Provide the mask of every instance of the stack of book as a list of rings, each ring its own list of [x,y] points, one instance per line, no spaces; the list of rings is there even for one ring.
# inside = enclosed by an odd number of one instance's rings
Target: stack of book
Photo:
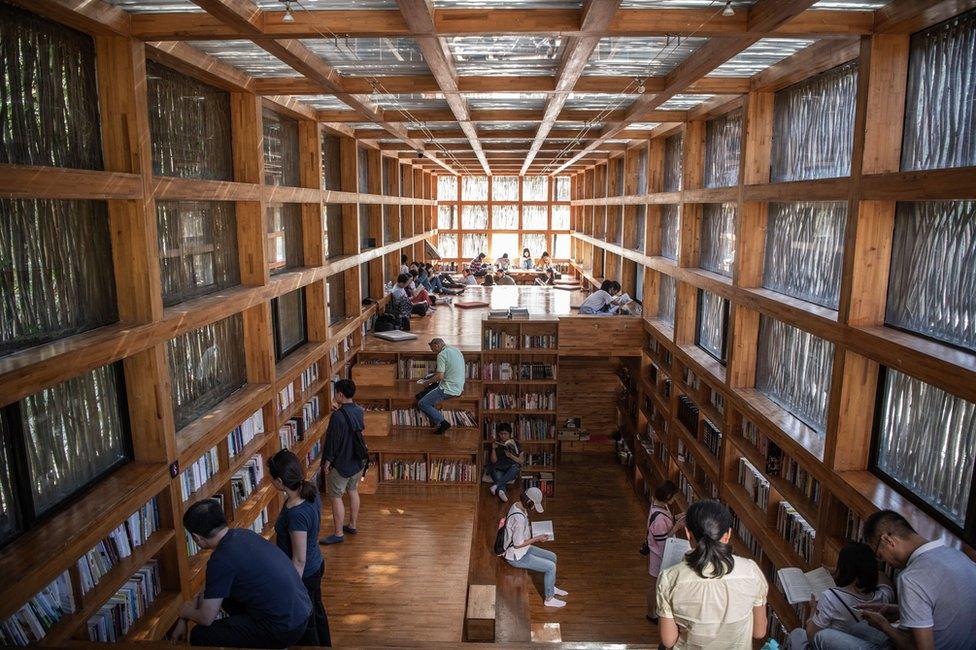
[[[680,491],[684,496],[687,503],[690,504],[697,500],[694,490],[684,474],[679,474],[678,479],[678,486]]]
[[[232,458],[241,452],[245,446],[249,443],[258,435],[264,432],[264,427],[263,412],[259,409],[227,435],[227,441],[229,456]]]
[[[118,642],[124,639],[135,622],[148,611],[151,604],[161,592],[161,586],[159,568],[156,560],[152,560],[135,573],[87,622],[88,638],[94,642]]]
[[[107,536],[76,561],[82,594],[86,594],[97,585],[102,577],[108,573],[123,559],[132,555],[134,549],[140,547],[159,527],[159,511],[156,497],[153,498],[112,531]]]
[[[263,458],[256,454],[249,459],[240,470],[237,471],[231,478],[231,483],[233,503],[235,510],[241,506],[263,480],[264,474]]]
[[[699,378],[691,369],[686,367],[684,368],[683,379],[686,386],[693,390],[699,390],[701,386],[701,382]]]
[[[419,427],[425,427],[432,426],[426,415],[416,409],[396,409],[391,412],[391,421],[394,426]],[[453,427],[474,427],[477,423],[473,414],[467,411],[442,411],[443,416]]]
[[[484,365],[484,379],[491,381],[511,381],[516,375],[516,370],[517,366],[509,362],[489,362]]]
[[[293,418],[282,425],[279,429],[279,441],[282,449],[290,449],[304,439],[304,429],[300,428],[299,421]]]
[[[488,350],[501,349],[518,349],[518,337],[503,331],[498,331],[486,329],[484,335],[483,347]]]
[[[555,439],[556,435],[555,428],[555,423],[549,418],[534,416],[520,416],[517,420],[514,427],[516,436],[520,440],[548,440]]]
[[[718,413],[724,415],[725,413],[725,399],[723,395],[715,391],[711,391],[709,397],[709,402],[714,406]]]
[[[784,455],[780,470],[780,476],[795,487],[813,504],[819,504],[821,492],[821,487],[820,482],[801,466],[796,460],[789,456]]]
[[[697,430],[697,426],[699,414],[699,408],[691,399],[684,395],[678,397],[677,417],[678,421],[682,423],[688,431],[694,434]]]
[[[663,382],[661,392],[662,396],[666,399],[670,398],[672,388],[672,384],[671,380],[666,378]]]
[[[758,426],[748,419],[743,418],[741,428],[743,438],[758,449],[760,445],[760,441],[763,437],[760,432]]]
[[[523,490],[533,487],[539,488],[543,495],[550,497],[554,495],[554,474],[550,472],[539,472],[534,474],[522,474],[522,480]]]
[[[718,457],[720,453],[722,440],[722,433],[709,419],[704,419],[701,440],[703,444],[713,456]]]
[[[551,411],[556,409],[556,393],[552,392],[540,393],[525,393],[520,398],[520,408],[527,410],[534,410]]]
[[[761,564],[764,556],[761,545],[750,530],[742,521],[734,511],[732,511],[733,521],[733,529],[743,543],[748,549],[757,563]]]
[[[306,465],[310,467],[314,462],[318,459],[322,452],[322,442],[323,441],[319,440],[314,442],[306,456]]]
[[[432,359],[427,359],[401,358],[398,363],[398,378],[403,379],[416,380],[425,378],[436,370],[436,360]]]
[[[476,475],[476,465],[468,461],[441,459],[431,459],[430,482],[474,482]]]
[[[525,465],[532,467],[552,467],[555,463],[555,457],[553,453],[549,452],[534,452],[526,455]]]
[[[487,392],[483,398],[483,407],[487,410],[513,410],[518,408],[518,399],[516,395],[508,393]]]
[[[786,501],[779,501],[776,523],[776,529],[804,561],[808,564],[811,560],[816,532],[814,528],[797,512],[793,506]]]
[[[314,363],[307,368],[301,373],[300,378],[301,389],[303,393],[308,390],[314,383],[318,381],[319,375],[318,363]]]
[[[553,334],[548,335],[523,335],[523,343],[522,347],[525,349],[552,349],[557,347],[557,336]]]
[[[279,411],[285,411],[295,400],[295,395],[294,382],[290,383],[279,391],[278,396]]]
[[[264,530],[268,523],[268,511],[266,506],[249,526],[250,530],[260,535]]]
[[[524,363],[519,366],[519,379],[532,381],[535,380],[553,380],[555,377],[555,365],[548,363]]]
[[[217,448],[213,447],[193,463],[180,475],[181,483],[181,494],[184,502],[205,483],[219,471],[219,465]]]
[[[413,460],[396,459],[394,460],[385,460],[382,467],[382,478],[385,482],[390,480],[423,482],[427,481],[427,464],[423,459]]]
[[[737,483],[742,486],[746,493],[757,507],[765,512],[768,506],[770,487],[769,482],[762,473],[744,458],[740,458],[739,461]]]
[[[40,642],[62,617],[75,612],[75,604],[69,572],[65,571],[46,587],[35,595],[16,612],[0,624],[0,643],[4,646],[25,646]]]

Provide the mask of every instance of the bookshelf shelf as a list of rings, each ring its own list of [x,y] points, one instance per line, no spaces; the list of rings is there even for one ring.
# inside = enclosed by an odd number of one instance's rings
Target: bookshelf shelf
[[[187,466],[208,450],[225,439],[226,435],[239,424],[272,400],[272,386],[268,384],[248,384],[234,393],[219,404],[186,427],[177,432],[177,446],[179,463],[181,467]]]
[[[228,484],[232,476],[253,456],[259,453],[273,438],[266,432],[257,435],[236,455],[228,460],[227,466],[221,469],[194,491],[183,504],[183,512],[196,503],[211,497],[223,487]],[[226,442],[224,438],[222,443],[226,450]]]
[[[279,427],[297,414],[307,402],[321,392],[327,383],[326,379],[320,379],[311,385],[309,389],[296,396],[295,400],[283,411],[278,410],[276,427]]]
[[[167,632],[175,623],[183,600],[181,592],[175,591],[163,591],[155,599],[146,613],[135,622],[123,640],[125,642],[150,641],[161,640]]]

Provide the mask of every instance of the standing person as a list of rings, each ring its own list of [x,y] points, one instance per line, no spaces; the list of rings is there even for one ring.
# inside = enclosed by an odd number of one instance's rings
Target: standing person
[[[344,533],[356,535],[360,503],[358,484],[363,475],[367,459],[358,455],[356,451],[357,436],[365,449],[365,444],[362,440],[362,432],[365,428],[363,409],[353,402],[356,386],[352,380],[344,379],[335,382],[335,402],[338,406],[330,418],[326,435],[320,470],[323,474],[332,506],[334,533],[319,542],[328,545],[344,542]],[[342,497],[347,491],[349,495],[350,511],[349,525],[344,525],[345,513]]]
[[[317,542],[320,527],[321,505],[317,488],[310,482],[305,480],[302,465],[296,455],[289,450],[283,448],[268,460],[269,473],[274,487],[284,493],[285,500],[275,524],[276,544],[291,560],[307,591],[312,605],[312,618],[309,624],[314,628],[319,646],[332,646],[327,615],[322,601],[321,584],[324,571],[324,561]]]
[[[730,543],[732,520],[729,510],[718,501],[709,499],[693,503],[687,511],[685,524],[692,550],[686,554],[683,561],[660,572],[657,588],[657,610],[661,642],[666,648],[736,649],[751,650],[754,639],[761,639],[766,635],[767,624],[765,607],[768,584],[760,569],[753,560],[733,555]]]
[[[259,648],[282,648],[309,640],[311,605],[308,594],[290,559],[276,546],[249,529],[228,528],[222,505],[215,499],[207,499],[189,506],[183,517],[183,524],[200,549],[213,549],[207,563],[203,592],[194,603],[184,603],[179,611],[179,619],[172,634],[173,641],[181,641],[186,636],[187,620],[196,623],[190,634],[190,645]],[[216,618],[222,608],[229,616]]]
[[[449,429],[451,425],[436,408],[437,404],[452,398],[460,396],[463,392],[465,380],[465,364],[463,356],[457,348],[447,346],[442,338],[433,338],[429,344],[430,349],[437,355],[435,373],[423,383],[425,387],[437,386],[422,394],[417,403],[418,408],[430,419],[431,425],[435,427],[434,434],[443,434]]]
[[[976,566],[962,551],[944,546],[941,541],[929,541],[918,534],[904,517],[892,510],[882,510],[869,516],[864,525],[864,539],[875,551],[876,556],[890,565],[902,569],[897,578],[898,605],[882,604],[865,604],[858,609],[869,623],[886,634],[896,648],[959,650],[976,648]],[[891,623],[898,619],[897,627]]]
[[[493,484],[489,489],[492,494],[497,496],[503,502],[507,502],[506,486],[516,479],[525,461],[525,454],[518,442],[512,435],[511,423],[503,422],[498,424],[490,452],[489,462],[486,467],[486,476]]]
[[[620,288],[619,284],[611,280],[604,280],[599,289],[588,296],[580,306],[579,311],[580,315],[610,315],[615,313],[615,300]]]
[[[510,261],[508,253],[504,253],[501,257],[497,258],[495,262],[496,269],[503,270],[501,271],[507,270],[510,266]]]
[[[528,247],[523,249],[521,257],[520,268],[523,270],[531,270],[533,267],[533,261],[531,253]]]
[[[531,487],[523,492],[519,501],[512,505],[508,513],[505,525],[505,558],[511,566],[537,572],[544,573],[544,606],[558,608],[565,607],[566,603],[555,596],[567,596],[568,592],[555,586],[557,563],[556,553],[533,546],[537,543],[549,541],[549,535],[532,536],[528,516],[528,509],[533,507],[538,514],[543,512],[542,502],[543,498],[542,492],[537,487]]]
[[[657,487],[653,494],[647,522],[647,533],[646,542],[648,554],[648,570],[650,581],[646,596],[647,613],[646,618],[653,623],[658,623],[656,608],[656,589],[666,540],[673,535],[684,526],[683,515],[674,516],[671,512],[670,507],[674,502],[679,491],[675,483],[669,480]]]

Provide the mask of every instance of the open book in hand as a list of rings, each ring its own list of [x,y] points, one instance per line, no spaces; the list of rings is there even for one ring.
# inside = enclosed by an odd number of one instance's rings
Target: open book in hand
[[[789,567],[777,571],[777,579],[789,603],[795,604],[808,602],[812,596],[818,598],[822,592],[830,588],[836,587],[836,583],[830,573],[823,566],[805,573],[801,569],[794,567]]]
[[[672,536],[667,538],[662,556],[661,571],[663,571],[682,562],[686,553],[691,550],[691,546],[688,540],[683,537]]]
[[[549,540],[554,539],[553,523],[550,519],[545,521],[535,521],[531,523],[532,536],[547,535]]]

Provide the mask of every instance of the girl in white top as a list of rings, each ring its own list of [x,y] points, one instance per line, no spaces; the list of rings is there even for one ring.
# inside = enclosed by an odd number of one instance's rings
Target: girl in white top
[[[520,268],[524,270],[531,270],[533,267],[533,261],[530,250],[527,248],[523,248],[522,254]]]
[[[497,269],[508,270],[510,266],[510,259],[507,252],[503,254],[503,255],[495,260],[495,265]]]
[[[581,315],[610,315],[615,314],[618,308],[615,304],[615,296],[619,293],[620,287],[619,283],[611,280],[604,280],[599,289],[586,298],[580,306],[579,310]]]
[[[505,558],[511,566],[544,573],[544,605],[550,607],[563,607],[566,603],[555,596],[567,596],[568,592],[555,586],[557,557],[555,553],[533,546],[536,543],[550,540],[548,535],[531,536],[531,529],[528,518],[528,509],[533,507],[538,514],[543,512],[542,504],[543,494],[538,488],[532,487],[523,492],[519,501],[510,508],[505,525]]]
[[[688,508],[685,523],[692,549],[681,562],[660,572],[657,588],[657,610],[661,643],[667,648],[692,649],[722,649],[751,650],[754,640],[765,637],[767,624],[765,607],[768,585],[758,565],[752,560],[733,555],[730,543],[732,520],[729,510],[717,500],[697,501]]]

